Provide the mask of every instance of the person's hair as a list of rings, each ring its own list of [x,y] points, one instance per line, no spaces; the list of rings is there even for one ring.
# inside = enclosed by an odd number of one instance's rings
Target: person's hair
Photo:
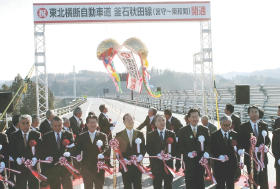
[[[197,112],[200,117],[200,113],[198,109],[196,108],[190,108],[190,109],[187,114],[188,117],[192,116],[191,115],[191,113],[193,113]]]
[[[68,122],[69,122],[69,119],[67,117],[63,117],[63,119],[62,117],[63,123]]]
[[[62,121],[62,120],[59,116],[55,116],[52,121]]]
[[[184,118],[186,122],[187,120],[188,122],[188,116],[189,118],[188,114],[185,114]]]
[[[234,106],[232,104],[228,103],[227,102],[225,109],[231,113],[235,112],[234,111]]]
[[[230,116],[225,115],[221,116],[220,121],[220,122],[222,126],[225,121],[229,121],[232,122],[232,120]]]
[[[46,114],[46,118],[49,119],[52,114],[54,115],[54,114],[53,110],[47,110]]]
[[[104,111],[106,107],[105,108],[105,104],[101,104],[99,107],[100,112],[103,112]]]
[[[278,105],[278,109],[280,109],[280,105]]]
[[[129,113],[127,113],[123,115],[123,123],[125,120],[126,116],[130,115],[131,117],[131,114]]]
[[[164,111],[164,115],[167,115],[171,116],[172,114],[171,110],[167,109],[165,110]]]
[[[91,111],[91,112],[88,113],[88,116],[95,116],[95,113]]]
[[[200,118],[202,119],[200,120],[205,119],[209,120],[209,117],[206,115],[204,115]]]
[[[12,123],[15,127],[19,122],[20,115],[16,114],[17,115],[13,115],[12,118]]]
[[[32,122],[33,124],[36,120],[39,121],[39,116],[35,115],[32,115]]]
[[[259,108],[259,119],[262,119],[264,115],[264,110],[261,108]]]
[[[97,122],[98,120],[97,116],[93,115],[95,116],[87,116],[86,120],[86,124],[87,122],[88,124],[90,119],[95,119]]]
[[[82,113],[82,111],[80,107],[76,107],[73,112],[73,115],[78,115],[76,114]]]
[[[254,105],[252,105],[248,107],[248,114],[249,114],[251,109],[257,109],[259,112],[259,110],[258,106]]]
[[[156,114],[154,118],[156,123],[159,118],[164,118],[162,119],[166,120],[165,116],[160,114],[157,114],[157,116]]]
[[[19,122],[21,122],[23,120],[28,119],[31,124],[32,120],[32,119],[30,115],[26,114],[22,115],[19,117]]]
[[[151,107],[148,109],[153,111],[153,115],[156,115],[157,113],[157,109],[153,107]]]

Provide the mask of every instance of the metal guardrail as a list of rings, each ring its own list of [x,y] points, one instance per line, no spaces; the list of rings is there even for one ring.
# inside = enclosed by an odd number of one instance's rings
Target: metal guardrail
[[[174,91],[163,91],[161,98],[153,98],[145,94],[134,94],[134,100],[131,100],[130,94],[122,94],[119,96],[106,96],[106,98],[114,99],[139,106],[145,107],[147,108],[152,106],[160,110],[169,109],[173,112],[183,114],[187,112],[190,107],[202,107],[201,91],[185,90],[176,90]],[[250,88],[250,104],[256,104],[264,110],[264,115],[263,120],[267,122],[271,126],[275,119],[277,115],[277,108],[280,103],[280,87],[266,86],[258,86]],[[235,106],[235,113],[240,115],[242,121],[245,121],[249,119],[247,112],[248,105],[235,105],[235,88],[233,87],[231,88],[223,88],[217,89],[218,95],[218,101],[219,113],[221,116],[224,112],[225,104],[230,103]],[[211,116],[211,112],[215,120],[216,118],[215,108],[208,105],[207,109],[210,116]],[[209,95],[207,100],[215,102],[215,100]]]

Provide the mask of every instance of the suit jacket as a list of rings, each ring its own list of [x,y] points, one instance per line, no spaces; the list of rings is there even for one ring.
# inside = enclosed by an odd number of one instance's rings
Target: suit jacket
[[[26,161],[27,159],[31,160],[34,156],[35,157],[38,159],[40,158],[40,150],[42,150],[41,145],[41,136],[40,132],[30,130],[28,136],[27,144],[28,145],[24,146],[24,140],[23,135],[21,130],[17,130],[19,131],[13,133],[11,137],[10,146],[12,148],[11,155],[16,162],[17,157],[18,158],[24,157]],[[30,143],[31,140],[35,140],[37,144],[35,147],[35,155],[32,154],[32,148],[29,143]],[[17,165],[17,166],[20,170],[24,169],[24,165],[23,164],[21,165]]]
[[[172,116],[171,119],[171,124],[167,119],[166,124],[166,129],[170,130],[175,132],[176,136],[178,136],[180,128],[184,127],[183,126],[179,120],[175,117]]]
[[[273,125],[273,130],[277,130],[276,129],[280,128],[280,117],[278,117],[275,121]]]
[[[200,125],[197,126],[197,131],[196,138],[194,135],[192,129],[190,125],[188,125],[180,129],[178,143],[181,154],[183,154],[184,160],[188,166],[187,167],[191,168],[194,164],[198,164],[200,160],[204,153],[204,152],[208,152],[209,154],[210,148],[210,140],[208,128],[204,126]],[[201,144],[198,140],[199,135],[203,135],[205,139],[204,144],[204,149],[202,152],[201,148]],[[194,158],[190,158],[188,157],[188,153],[193,151],[197,151],[197,156]]]
[[[35,131],[39,132],[41,131],[37,128],[30,127],[30,129]]]
[[[230,171],[231,174],[234,175],[236,170],[238,166],[237,161],[237,156],[233,146],[232,143],[233,140],[237,141],[237,132],[233,131],[229,132],[228,140],[226,142],[223,135],[221,129],[218,130],[211,135],[211,153],[213,157],[217,158],[221,155],[227,155],[229,158],[229,160],[223,163],[223,162],[218,161],[214,161],[214,165],[213,170],[214,168],[214,174],[217,176],[222,176],[226,172]]]
[[[80,119],[81,123],[79,124],[75,117],[74,116],[74,115],[69,119],[70,123],[70,128],[71,128],[74,135],[78,136],[81,131],[83,130],[83,125],[84,127],[82,119]]]
[[[160,152],[163,151],[167,154],[168,150],[167,138],[171,137],[173,140],[174,141],[172,145],[171,146],[171,155],[174,156],[177,154],[176,151],[176,137],[174,132],[169,130],[165,129],[165,134],[163,143],[159,142],[161,141],[160,136],[157,129],[148,134],[147,142],[146,146],[147,152],[150,156],[157,156],[158,153],[162,153]],[[151,158],[150,160],[152,171],[154,175],[159,174],[161,174],[162,171],[164,166],[163,163],[163,161],[156,158]],[[173,168],[173,159],[166,161],[166,163],[169,167]]]
[[[60,157],[64,156],[63,155],[63,153],[67,151],[67,148],[62,144],[65,139],[69,140],[70,144],[74,143],[73,142],[73,137],[72,133],[65,131],[61,130],[62,134],[61,135],[61,146],[59,150],[58,148],[56,138],[54,131],[51,131],[42,136],[42,148],[41,158],[44,159],[47,157],[53,157],[53,162],[50,164],[46,164],[46,168],[49,168],[54,166],[54,164],[58,162]],[[70,160],[69,158],[68,160]]]
[[[272,146],[272,152],[275,158],[275,167],[276,167],[280,168],[280,164],[279,166],[278,161],[280,158],[280,128],[277,129],[273,131]]]
[[[238,134],[238,142],[237,140],[238,145],[238,149],[245,149],[246,152],[249,153],[250,145],[250,133],[254,133],[250,123],[250,121],[249,121],[245,123],[243,123],[240,127],[240,131]],[[261,132],[264,130],[268,132],[268,125],[263,122],[259,122],[258,125],[258,134],[256,146],[257,147],[261,144],[265,143],[263,144],[270,146],[271,142],[269,137],[267,136],[266,135],[265,142]],[[244,162],[248,167],[250,164],[250,158],[247,156],[245,156],[244,158]],[[268,163],[267,154],[265,154],[264,161],[265,165],[266,164]],[[254,135],[255,137],[255,134]]]
[[[97,165],[98,157],[97,159],[98,154],[103,153],[103,155],[108,157],[109,155],[109,151],[108,142],[106,134],[102,133],[103,132],[96,131],[95,137],[93,142],[92,144],[91,139],[89,133],[87,131],[80,134],[76,141],[76,147],[75,145],[73,154],[76,155],[81,154],[82,151],[82,158],[81,165],[82,169],[86,169],[92,172],[96,172],[97,170]],[[99,139],[103,142],[103,147],[102,145],[101,150],[100,152],[96,144],[96,143]]]
[[[0,161],[4,161],[7,167],[8,163],[7,165],[9,159],[8,144],[8,138],[6,134],[2,133],[0,133],[0,145],[2,145],[2,147],[0,151]]]
[[[211,136],[214,132],[218,131],[217,130],[217,127],[211,123],[209,121],[207,127],[209,130]]]
[[[135,155],[143,154],[143,158],[146,152],[145,143],[145,141],[143,133],[135,129],[133,129],[132,146],[131,148],[130,144],[126,129],[125,129],[120,132],[116,134],[116,139],[119,141],[120,145],[120,150],[124,158],[129,159],[130,159],[130,156]],[[137,153],[137,144],[135,143],[135,139],[137,138],[139,138],[143,141],[142,142],[140,145],[140,153]]]
[[[52,128],[47,119],[45,119],[40,125],[39,129],[42,135],[46,134],[47,132],[52,131]]]
[[[108,136],[111,132],[110,127],[114,125],[111,123],[110,122],[108,118],[102,113],[101,112],[98,118],[98,121],[100,129],[100,131],[104,133]]]
[[[154,117],[152,121],[150,124],[150,120],[149,116],[146,116],[146,117],[143,123],[142,123],[136,128],[139,130],[144,129],[142,128],[146,127],[146,137],[147,135],[147,134],[155,129],[155,121]]]
[[[231,115],[232,122],[232,126],[233,130],[237,132],[237,134],[240,130],[241,121],[239,117],[240,116],[238,116],[234,114]]]
[[[8,146],[8,153],[10,157],[13,150],[11,146],[10,145],[11,137],[13,132],[14,133],[16,131],[15,127],[11,125],[6,131],[7,132],[5,132],[8,138],[9,144],[8,143],[9,148]]]

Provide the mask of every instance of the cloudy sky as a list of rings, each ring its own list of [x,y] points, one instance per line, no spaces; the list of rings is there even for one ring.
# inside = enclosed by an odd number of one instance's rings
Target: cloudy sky
[[[184,72],[192,72],[193,68],[193,54],[199,52],[200,46],[199,22],[166,22],[154,23],[126,23],[78,24],[46,25],[47,69],[49,73],[66,73],[72,71],[74,64],[77,70],[105,71],[103,65],[96,57],[96,48],[101,41],[108,38],[113,38],[120,43],[131,37],[137,37],[145,43],[149,51],[148,59],[151,67],[174,70]],[[247,72],[265,69],[272,69],[280,67],[279,55],[280,33],[279,11],[280,1],[276,0],[257,1],[253,0],[212,0],[211,5],[212,29],[213,57],[214,69],[216,74],[236,71],[241,72]],[[0,62],[1,66],[0,73],[0,80],[11,80],[18,72],[24,77],[34,62],[33,9],[32,1],[20,0],[0,0]],[[33,3],[63,2],[74,2],[72,0],[37,0]],[[89,0],[87,2],[102,2],[99,0]],[[75,2],[85,2],[77,0]]]

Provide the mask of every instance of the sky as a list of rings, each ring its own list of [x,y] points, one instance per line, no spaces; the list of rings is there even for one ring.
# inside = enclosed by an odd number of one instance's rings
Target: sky
[[[82,70],[99,71],[106,71],[102,63],[96,57],[96,50],[99,43],[105,39],[109,38],[113,38],[121,44],[127,39],[131,37],[136,37],[145,43],[149,51],[148,59],[150,68],[152,67],[183,72],[193,72],[193,54],[199,52],[200,48],[200,27],[199,22],[154,22],[150,23],[120,23],[78,24],[54,24],[46,26],[46,52],[47,72],[52,73],[67,73],[72,71],[75,64],[76,71]],[[279,59],[280,29],[279,14],[280,0],[274,0],[259,1],[251,0],[212,0],[211,6],[212,41],[214,73],[219,74],[231,72],[249,72],[259,70],[280,68]],[[34,1],[18,0],[0,0],[0,80],[12,80],[19,72],[24,78],[34,62],[34,44],[33,3],[64,2],[103,2],[99,0],[75,1],[67,0],[38,0]],[[112,1],[110,2],[121,2],[122,0]]]

